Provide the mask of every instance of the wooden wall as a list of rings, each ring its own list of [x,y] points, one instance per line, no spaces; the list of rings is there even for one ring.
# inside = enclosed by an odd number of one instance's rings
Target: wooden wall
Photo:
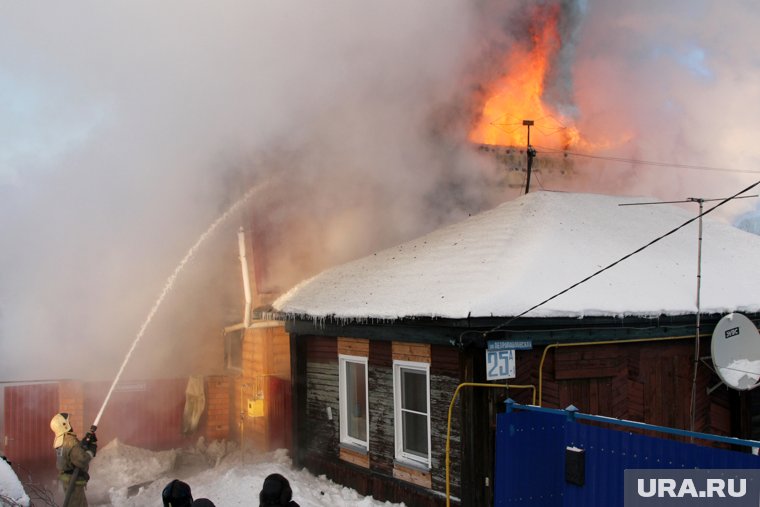
[[[573,404],[582,412],[626,419],[682,429],[689,429],[694,347],[693,339],[676,341],[559,347],[548,351],[543,371],[543,407],[564,408]],[[728,390],[721,387],[708,396],[707,389],[717,383],[717,378],[705,365],[701,364],[697,381],[697,405],[695,431],[729,435],[731,428]],[[531,351],[518,351],[516,360],[518,367],[516,383],[529,383],[537,385],[540,360],[543,350],[542,346]],[[709,350],[709,343],[703,342],[701,350]]]
[[[369,342],[368,372],[370,425],[369,444],[369,469],[351,463],[340,458],[338,343],[336,338],[308,336],[300,338],[306,351],[305,382],[305,421],[298,422],[302,434],[298,438],[304,448],[301,452],[303,463],[315,473],[325,473],[337,482],[356,489],[362,494],[370,495],[379,500],[402,501],[410,505],[441,505],[444,499],[430,490],[394,477],[395,436],[394,432],[393,361],[392,342],[374,340]],[[458,350],[448,347],[430,346],[431,420],[431,446],[432,450],[431,477],[433,491],[445,492],[445,443],[449,402],[459,382]],[[456,409],[452,429],[452,495],[457,496],[459,492],[460,465],[458,455],[460,421]],[[332,419],[328,418],[327,407],[332,411]]]
[[[242,446],[264,451],[272,450],[274,446],[283,445],[283,438],[272,438],[273,434],[281,435],[283,425],[290,426],[290,411],[283,412],[278,409],[274,415],[272,410],[266,410],[262,416],[252,417],[247,414],[248,400],[263,400],[268,407],[271,384],[270,377],[290,383],[290,339],[281,323],[271,323],[271,325],[257,325],[246,330],[243,341],[242,362],[242,374],[235,379],[231,398],[233,406],[232,415],[232,434],[240,441]],[[278,386],[277,393],[282,390]]]

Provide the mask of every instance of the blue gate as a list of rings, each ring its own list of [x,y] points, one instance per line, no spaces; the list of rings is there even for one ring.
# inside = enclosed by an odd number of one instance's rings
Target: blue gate
[[[566,411],[521,405],[508,400],[507,412],[497,415],[495,470],[495,506],[509,506],[524,505],[554,507],[587,506],[623,506],[624,470],[672,468],[683,469],[727,469],[760,468],[760,458],[748,452],[739,452],[644,435],[588,424],[582,421],[588,420],[624,428],[631,427],[652,432],[665,433],[744,446],[760,446],[759,442],[710,435],[579,413],[571,406]]]

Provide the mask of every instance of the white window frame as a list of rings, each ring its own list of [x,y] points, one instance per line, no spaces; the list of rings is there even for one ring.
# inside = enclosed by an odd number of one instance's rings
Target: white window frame
[[[363,356],[355,356],[339,354],[339,404],[340,438],[340,442],[358,447],[368,451],[369,443],[369,399],[368,376],[368,358]],[[348,413],[347,400],[348,398],[346,376],[346,363],[349,362],[363,364],[365,373],[365,401],[366,429],[365,433],[367,440],[363,441],[349,435],[348,432]]]
[[[430,390],[430,364],[422,362],[415,362],[399,360],[393,360],[394,399],[395,453],[398,461],[424,467],[429,469],[431,462],[431,414],[430,405],[431,401]],[[403,451],[403,427],[401,401],[401,369],[418,371],[426,374],[427,408],[427,435],[428,439],[427,446],[427,457],[423,458],[415,454],[410,453]]]

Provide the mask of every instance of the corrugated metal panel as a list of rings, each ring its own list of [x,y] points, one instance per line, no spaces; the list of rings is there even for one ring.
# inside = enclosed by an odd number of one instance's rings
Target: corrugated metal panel
[[[563,448],[564,434],[564,420],[550,414],[523,412],[497,415],[496,456],[494,487],[494,506],[509,506],[528,505],[540,507],[558,507],[562,505],[564,463],[556,456]]]
[[[599,505],[623,505],[623,482],[625,469],[691,469],[760,468],[760,458],[747,453],[743,453],[661,438],[598,427],[580,423],[567,423],[564,445],[586,449],[586,484],[583,488],[567,486],[565,493],[565,505],[571,506],[590,505],[592,501]]]
[[[747,453],[743,453],[601,427],[580,422],[568,422],[564,415],[530,412],[513,412],[498,415],[497,428],[495,484],[495,506],[510,505],[563,506],[623,505],[623,482],[625,469],[690,468],[711,469],[740,468],[760,468],[760,458]],[[565,449],[570,446],[585,450],[585,485],[580,487],[565,482],[564,471]]]
[[[182,416],[184,407],[187,379],[163,379],[145,381],[123,382],[116,387],[100,421],[97,432],[100,445],[105,445],[116,437],[125,444],[156,450],[167,449],[182,446],[189,440],[182,434]],[[110,382],[86,383],[84,387],[85,405],[85,423],[88,427],[95,419],[110,386]]]
[[[6,456],[13,462],[18,471],[22,472],[20,476],[25,476],[26,470],[37,478],[55,474],[55,460],[52,447],[53,437],[49,424],[52,417],[58,411],[59,393],[57,384],[32,384],[29,385],[6,386],[4,397],[4,438]]]

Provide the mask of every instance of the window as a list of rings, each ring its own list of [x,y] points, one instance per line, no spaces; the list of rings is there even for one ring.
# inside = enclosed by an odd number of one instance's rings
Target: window
[[[430,467],[430,423],[429,364],[403,361],[394,361],[394,392],[396,459]]]
[[[240,331],[228,333],[224,335],[225,343],[225,348],[224,353],[225,365],[228,370],[238,371],[238,372],[242,371],[242,353],[245,329]]]
[[[368,435],[369,431],[368,406],[367,361],[366,357],[339,355],[340,370],[339,375],[340,401],[340,443],[352,444],[366,450],[368,449]]]

